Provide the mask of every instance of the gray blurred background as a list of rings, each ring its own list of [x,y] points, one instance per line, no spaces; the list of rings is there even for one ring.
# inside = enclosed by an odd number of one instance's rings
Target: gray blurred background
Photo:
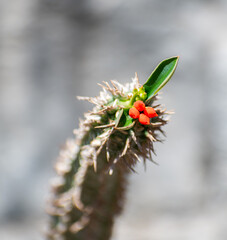
[[[116,79],[123,83],[129,82],[137,70],[142,84],[154,68],[162,59],[176,55],[181,56],[175,75],[165,88],[160,102],[164,103],[169,110],[174,109],[176,113],[166,128],[167,138],[164,144],[156,144],[158,166],[148,163],[146,173],[141,163],[137,167],[138,174],[131,175],[125,210],[122,216],[117,219],[112,240],[227,240],[227,145],[225,140],[227,136],[227,96],[227,0],[193,0],[189,1],[177,0],[106,0],[18,0],[14,1],[0,0],[0,6],[0,205],[0,240],[39,240],[44,239],[42,232],[45,226],[45,203],[49,189],[49,179],[54,176],[53,166],[61,146],[67,138],[72,137],[72,129],[78,126],[78,119],[83,117],[83,112],[88,110],[93,106],[75,99],[75,95],[96,96],[100,89],[96,84],[104,80]]]

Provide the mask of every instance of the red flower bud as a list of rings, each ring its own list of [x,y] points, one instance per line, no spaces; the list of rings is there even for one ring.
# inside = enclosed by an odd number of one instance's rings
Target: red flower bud
[[[131,118],[135,119],[139,118],[140,113],[139,112],[134,106],[133,109],[132,107],[129,111],[129,114]]]
[[[140,114],[139,117],[139,122],[144,125],[146,125],[150,124],[150,120],[149,117],[144,114]]]
[[[140,112],[144,110],[145,106],[144,102],[140,100],[139,100],[134,103],[134,107],[139,111],[140,111]]]
[[[154,108],[150,107],[146,107],[144,110],[144,114],[150,118],[156,117],[159,115],[155,112]]]

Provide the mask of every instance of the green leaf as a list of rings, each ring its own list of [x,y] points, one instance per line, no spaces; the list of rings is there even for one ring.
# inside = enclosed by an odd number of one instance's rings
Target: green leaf
[[[147,92],[147,100],[148,100],[154,96],[169,80],[172,76],[176,68],[178,61],[179,57],[177,56],[175,57],[173,57],[163,60],[156,68],[151,74],[147,81],[146,82],[143,86],[145,89],[146,94]]]
[[[135,121],[131,122],[130,124],[128,123],[127,122],[128,125],[120,127],[115,128],[121,130],[128,130],[132,128],[135,124]]]
[[[124,111],[125,110],[121,109],[117,111],[117,117],[115,123],[115,127],[117,127],[120,123],[121,118]]]
[[[133,127],[135,123],[134,119],[131,118],[128,114],[128,109],[123,110],[122,108],[119,112],[119,114],[116,120],[116,126],[115,124],[116,129],[127,130]]]

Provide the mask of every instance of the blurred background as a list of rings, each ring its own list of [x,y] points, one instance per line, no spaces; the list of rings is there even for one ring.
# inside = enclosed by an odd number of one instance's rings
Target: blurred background
[[[124,214],[117,219],[112,240],[223,240],[227,239],[227,150],[226,146],[227,128],[227,79],[227,0],[193,0],[189,1],[175,0],[111,0],[107,1],[103,0],[20,0],[14,1],[0,0],[0,154],[0,240],[44,240],[42,233],[47,218],[45,214],[45,202],[48,195],[50,178],[54,176],[53,166],[60,148],[67,138],[73,137],[72,130],[78,126],[78,119],[83,117],[83,112],[89,110],[92,106],[85,102],[79,102],[74,96],[97,96],[100,88],[97,84],[104,80],[116,79],[123,83],[130,82],[136,70],[142,84],[157,64],[165,58],[177,55],[181,56],[178,67],[173,78],[163,90],[161,102],[169,109],[176,111],[166,129],[167,138],[164,144],[155,144],[157,155],[154,159],[160,166],[149,163],[145,172],[142,163],[137,166],[138,174],[131,174]]]

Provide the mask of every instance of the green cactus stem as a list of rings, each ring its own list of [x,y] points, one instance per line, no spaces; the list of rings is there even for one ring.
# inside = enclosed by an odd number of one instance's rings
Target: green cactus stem
[[[101,86],[103,89],[98,97],[77,97],[81,100],[87,100],[95,105],[94,109],[90,112],[85,114],[84,120],[80,122],[79,129],[74,130],[75,138],[67,141],[64,149],[61,150],[56,166],[57,177],[52,182],[52,190],[47,210],[51,218],[47,235],[48,240],[106,240],[110,239],[115,216],[119,214],[123,208],[124,198],[127,182],[127,175],[134,171],[134,167],[138,161],[143,161],[145,165],[146,160],[152,160],[151,152],[154,152],[153,143],[157,141],[161,141],[160,133],[164,134],[162,128],[169,120],[165,117],[170,113],[154,102],[158,99],[157,92],[164,86],[173,74],[177,65],[178,57],[172,57],[161,62],[148,79],[142,86],[138,80],[137,73],[130,84],[122,85],[116,81],[111,81],[111,85],[105,81]],[[154,114],[149,116],[148,110],[152,110]],[[130,114],[130,109],[136,112],[136,114]],[[143,108],[138,108],[139,104]]]

